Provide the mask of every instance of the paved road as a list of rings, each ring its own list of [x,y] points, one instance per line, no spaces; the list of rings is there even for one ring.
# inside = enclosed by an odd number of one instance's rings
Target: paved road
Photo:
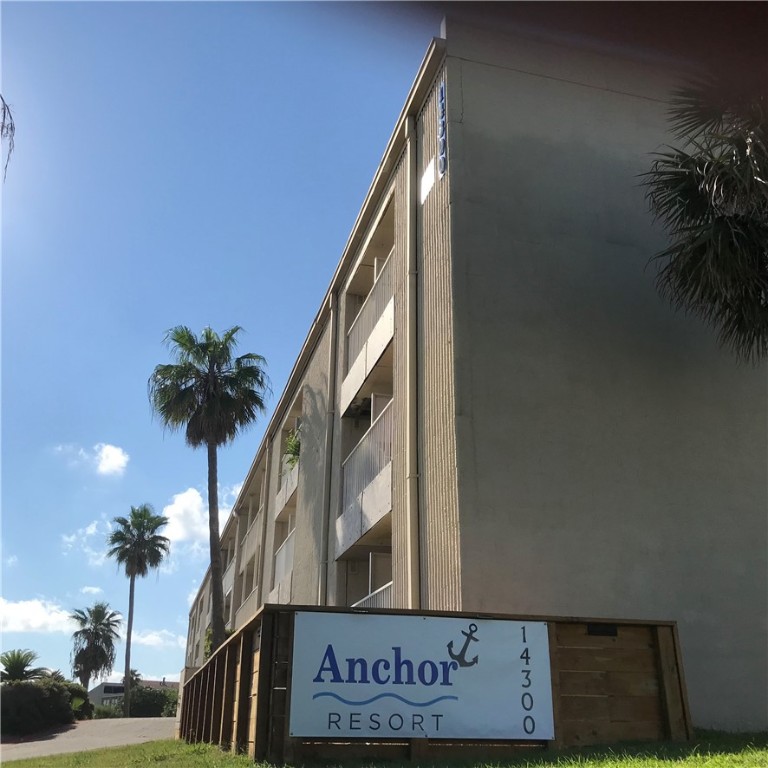
[[[81,721],[72,726],[42,735],[29,735],[22,743],[3,743],[0,747],[0,762],[5,763],[13,760],[112,747],[173,738],[175,718],[128,718]]]

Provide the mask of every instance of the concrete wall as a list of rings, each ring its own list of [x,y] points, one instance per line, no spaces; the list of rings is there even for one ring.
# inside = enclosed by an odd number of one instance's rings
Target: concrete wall
[[[509,37],[495,39],[448,26],[448,91],[457,437],[463,610],[678,620],[694,724],[739,729],[768,727],[768,562],[768,473],[766,367],[745,367],[717,347],[714,334],[696,320],[674,313],[655,293],[649,259],[665,240],[647,212],[637,175],[649,166],[648,154],[665,142],[664,103],[670,67]]]
[[[326,325],[315,349],[303,379],[301,442],[294,551],[294,568],[292,580],[291,603],[317,604],[321,565],[324,558],[321,550],[322,542],[325,478],[328,457],[325,452],[327,420],[329,404],[329,366],[330,326]]]
[[[329,363],[330,325],[326,324],[311,355],[301,380],[292,398],[293,404],[300,403],[289,410],[282,425],[270,443],[268,460],[271,468],[267,499],[267,523],[266,527],[262,601],[267,602],[271,591],[280,585],[272,583],[275,551],[279,544],[275,539],[275,517],[278,512],[276,505],[282,460],[281,432],[286,425],[291,426],[296,415],[301,417],[301,448],[298,466],[298,483],[295,499],[291,503],[295,506],[294,565],[289,588],[278,595],[272,594],[272,600],[305,604],[317,604],[320,569],[324,559],[322,552],[322,538],[325,478],[327,463],[325,448],[329,394]]]

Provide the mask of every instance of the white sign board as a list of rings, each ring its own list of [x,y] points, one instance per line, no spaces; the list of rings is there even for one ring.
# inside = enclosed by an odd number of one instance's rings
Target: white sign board
[[[290,735],[303,737],[519,739],[548,740],[554,737],[547,623],[438,617],[296,612],[295,623],[290,708]]]

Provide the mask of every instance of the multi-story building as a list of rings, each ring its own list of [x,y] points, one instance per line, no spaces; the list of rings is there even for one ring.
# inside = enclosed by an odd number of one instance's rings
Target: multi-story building
[[[90,702],[95,706],[122,706],[124,693],[124,683],[120,682],[111,683],[109,682],[102,682],[88,692]],[[168,681],[164,678],[161,680],[141,680],[141,687],[164,690],[163,689],[178,691],[179,687],[179,683],[175,681]]]
[[[700,62],[667,41],[638,40],[619,25],[597,36],[573,32],[463,18],[446,22],[443,37],[431,43],[319,310],[268,426],[221,538],[228,627],[236,629],[265,602],[677,620],[694,724],[732,728],[768,728],[768,564],[768,464],[766,367],[739,365],[697,320],[673,313],[655,292],[647,261],[665,242],[650,218],[638,177],[650,165],[649,155],[666,141],[665,98]],[[210,605],[207,576],[191,611],[186,665],[201,665]]]

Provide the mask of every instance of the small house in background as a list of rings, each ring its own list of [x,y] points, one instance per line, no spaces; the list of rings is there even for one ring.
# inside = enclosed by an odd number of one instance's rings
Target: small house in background
[[[768,728],[768,459],[766,365],[741,366],[700,321],[675,313],[657,296],[648,262],[666,243],[651,219],[639,181],[653,153],[669,141],[665,99],[683,80],[723,61],[722,41],[741,57],[766,38],[764,13],[740,4],[519,4],[449,9],[441,37],[430,44],[341,258],[221,535],[227,627],[237,634],[265,604],[677,621],[694,725],[753,731]],[[190,608],[186,677],[204,664],[210,602],[208,574]]]
[[[124,689],[123,683],[117,683],[103,682],[98,685],[89,691],[89,700],[95,706],[103,705],[114,706],[118,706],[122,705]],[[161,680],[149,680],[141,679],[140,684],[143,687],[157,689],[179,690],[179,683],[176,681],[168,681],[164,678]]]

